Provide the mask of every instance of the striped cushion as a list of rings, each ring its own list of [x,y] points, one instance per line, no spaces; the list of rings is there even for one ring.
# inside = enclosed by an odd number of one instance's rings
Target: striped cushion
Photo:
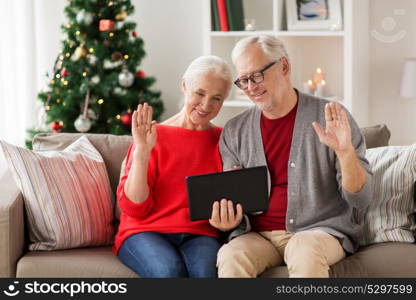
[[[372,149],[367,149],[366,156],[372,166],[374,193],[373,198],[368,208],[364,213],[362,217],[364,228],[364,234],[361,244],[364,245],[391,241],[398,242],[415,242],[414,235],[416,227],[413,213],[415,212],[414,193],[414,186],[416,179],[416,144],[408,146],[391,146]]]
[[[36,152],[25,149],[0,141],[5,156],[16,182],[24,197],[29,226],[30,242],[29,250],[53,250],[89,246],[107,245],[113,243],[113,210],[114,202],[105,165],[100,154],[93,146],[86,137],[81,137],[62,151],[52,151]]]

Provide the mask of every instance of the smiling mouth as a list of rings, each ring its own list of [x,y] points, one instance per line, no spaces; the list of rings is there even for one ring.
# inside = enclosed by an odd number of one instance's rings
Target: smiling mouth
[[[198,111],[200,110],[195,109],[195,110],[199,116],[204,117],[208,116],[209,114],[209,113]]]
[[[257,94],[252,94],[251,97],[256,98],[258,98],[262,96],[267,92],[265,91],[262,92]]]

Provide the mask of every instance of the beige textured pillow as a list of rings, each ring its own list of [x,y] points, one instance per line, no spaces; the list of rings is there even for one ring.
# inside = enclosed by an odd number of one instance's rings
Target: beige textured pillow
[[[89,246],[107,245],[112,243],[114,231],[113,222],[113,211],[114,203],[106,168],[102,157],[86,137],[81,137],[62,151],[50,151],[36,152],[25,149],[0,141],[0,145],[17,184],[23,194],[29,226],[30,243],[29,250],[53,250]]]

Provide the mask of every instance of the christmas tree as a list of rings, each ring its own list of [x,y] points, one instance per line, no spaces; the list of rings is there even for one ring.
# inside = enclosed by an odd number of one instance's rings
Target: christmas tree
[[[149,88],[154,84],[155,79],[146,75],[139,67],[141,62],[145,55],[142,39],[135,30],[137,24],[126,20],[127,16],[133,13],[134,9],[130,0],[68,0],[68,4],[65,8],[65,13],[68,19],[68,23],[61,26],[65,38],[62,42],[62,49],[55,62],[52,77],[48,77],[48,85],[37,95],[43,106],[40,113],[42,126],[28,132],[32,135],[44,131],[67,132],[108,133],[119,135],[130,133],[132,112],[139,103],[147,102],[154,108],[154,117],[157,121],[164,109],[163,103],[160,99],[160,93]],[[29,141],[26,146],[32,147]]]

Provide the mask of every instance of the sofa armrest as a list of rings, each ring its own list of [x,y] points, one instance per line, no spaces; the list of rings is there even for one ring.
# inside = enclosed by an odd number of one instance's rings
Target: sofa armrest
[[[24,251],[24,214],[23,197],[20,191],[16,185],[10,173],[6,172],[0,180],[0,258],[0,277],[16,277],[16,267],[17,263]]]

